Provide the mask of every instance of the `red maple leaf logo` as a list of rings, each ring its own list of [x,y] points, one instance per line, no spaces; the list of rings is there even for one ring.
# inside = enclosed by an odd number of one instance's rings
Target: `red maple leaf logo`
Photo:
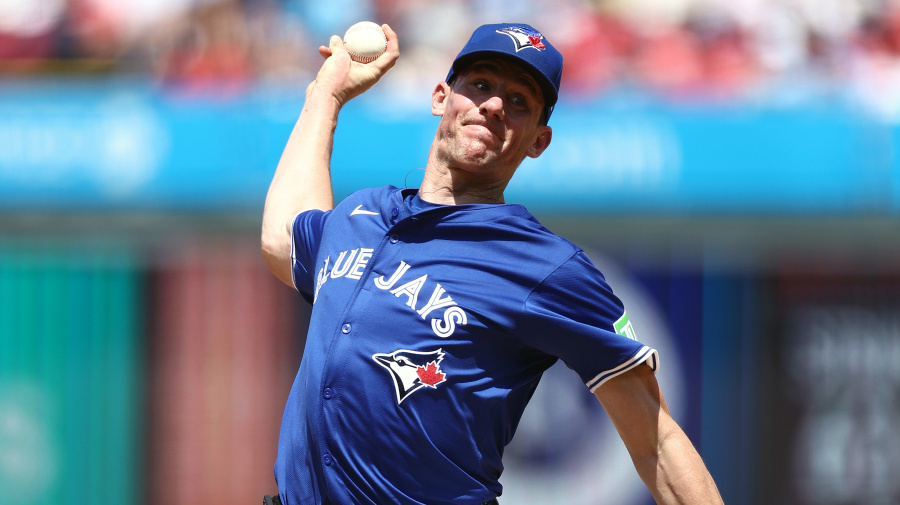
[[[541,41],[541,37],[539,36],[529,35],[531,36],[528,36],[530,42],[535,48],[540,49],[541,49],[545,48],[545,46]]]
[[[417,373],[419,378],[422,383],[430,387],[435,388],[437,384],[444,382],[446,375],[440,371],[436,362],[432,361],[425,367],[419,366],[417,369]]]

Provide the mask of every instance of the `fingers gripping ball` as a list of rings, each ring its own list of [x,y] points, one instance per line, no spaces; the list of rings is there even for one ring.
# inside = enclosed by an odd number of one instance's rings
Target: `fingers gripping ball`
[[[373,61],[385,51],[387,46],[387,39],[380,25],[369,21],[362,21],[351,26],[346,32],[343,38],[343,43],[353,60],[362,63],[368,63]]]

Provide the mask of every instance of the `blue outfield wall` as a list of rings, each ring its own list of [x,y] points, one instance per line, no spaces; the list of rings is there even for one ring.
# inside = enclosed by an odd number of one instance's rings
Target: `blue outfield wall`
[[[564,212],[814,214],[891,215],[900,210],[900,164],[894,152],[900,143],[900,128],[836,104],[764,108],[745,106],[672,107],[638,100],[611,97],[592,103],[562,102],[552,118],[554,141],[543,157],[525,162],[508,189],[508,199],[526,204],[530,209]],[[261,91],[237,99],[213,100],[180,97],[131,82],[70,81],[66,82],[7,82],[0,85],[0,211],[109,209],[118,210],[259,211],[270,179],[302,104],[302,97]],[[337,198],[371,184],[418,185],[437,120],[429,114],[427,96],[414,112],[363,97],[349,104],[342,113],[335,143],[333,173]]]

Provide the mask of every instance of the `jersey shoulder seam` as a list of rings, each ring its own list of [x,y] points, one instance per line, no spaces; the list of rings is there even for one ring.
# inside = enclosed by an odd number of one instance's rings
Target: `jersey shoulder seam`
[[[582,251],[582,250],[570,242],[563,240],[575,249],[564,260],[560,262],[543,277],[535,283],[524,298],[523,301],[523,310],[528,313],[527,305],[535,291],[537,289],[542,285],[555,273],[564,265],[573,259],[578,254]]]

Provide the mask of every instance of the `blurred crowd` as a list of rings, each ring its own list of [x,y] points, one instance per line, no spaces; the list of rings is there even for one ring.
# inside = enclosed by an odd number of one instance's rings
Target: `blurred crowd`
[[[900,0],[517,0],[115,0],[0,0],[0,77],[39,74],[136,74],[177,92],[227,97],[265,86],[303,90],[321,63],[316,48],[360,19],[388,23],[400,34],[402,55],[393,76],[392,94],[428,91],[445,75],[450,61],[476,25],[487,22],[526,21],[541,29],[566,56],[564,92],[570,99],[590,99],[606,93],[634,90],[675,101],[789,100],[821,96],[851,96],[875,110],[900,117]]]

